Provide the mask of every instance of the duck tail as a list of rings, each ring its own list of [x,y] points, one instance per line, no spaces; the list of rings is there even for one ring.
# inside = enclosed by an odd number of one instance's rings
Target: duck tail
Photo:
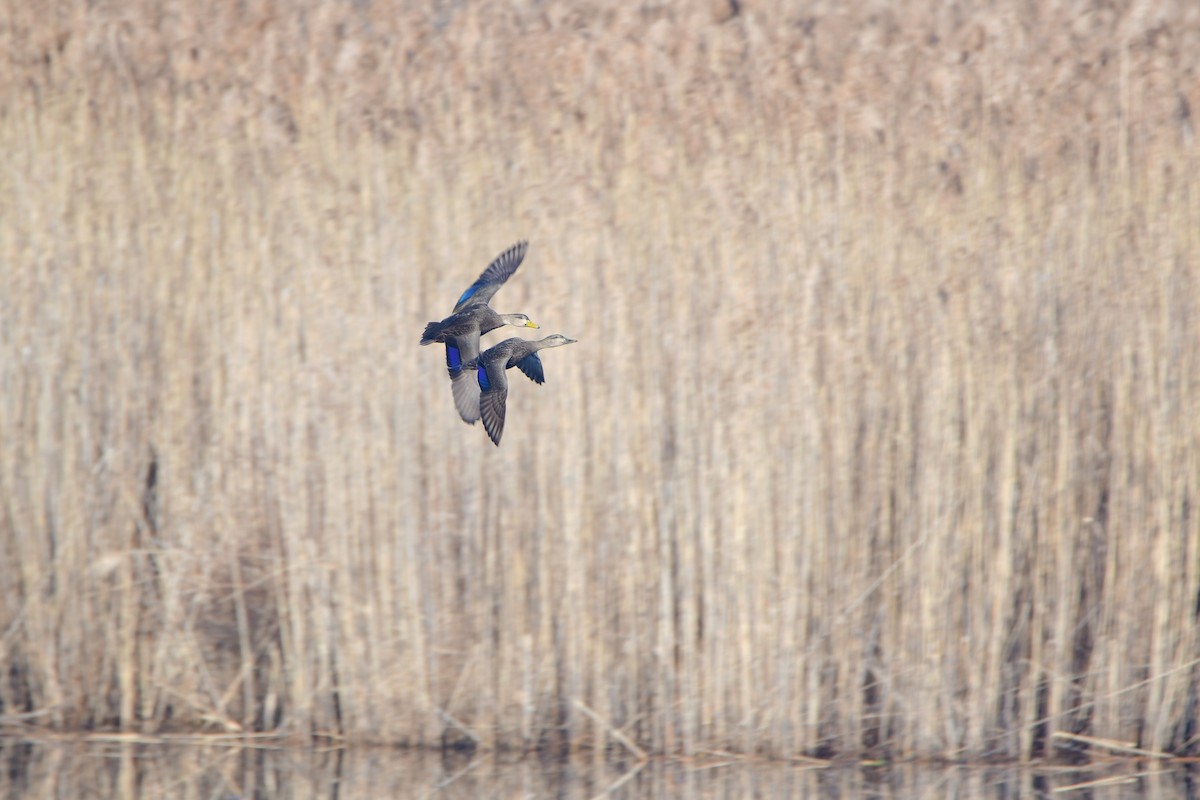
[[[423,346],[431,344],[437,341],[437,337],[442,327],[440,322],[429,322],[426,327],[419,342]]]

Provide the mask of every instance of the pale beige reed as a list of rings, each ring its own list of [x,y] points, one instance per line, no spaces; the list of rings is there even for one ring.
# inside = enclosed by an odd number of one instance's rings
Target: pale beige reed
[[[882,3],[715,4],[696,11],[513,3],[431,11],[399,4],[59,4],[43,16],[14,3],[5,31],[0,153],[0,724],[140,730],[261,730],[363,741],[624,752],[1034,757],[1081,745],[1055,731],[1116,740],[1152,751],[1197,752],[1200,427],[1200,185],[1192,113],[1199,102],[1200,14],[1189,2],[1104,6],[1063,1],[1037,5]],[[547,365],[547,385],[514,384],[502,448],[456,418],[439,356],[416,341],[494,255],[521,237],[532,241],[526,262],[493,303],[581,341]]]

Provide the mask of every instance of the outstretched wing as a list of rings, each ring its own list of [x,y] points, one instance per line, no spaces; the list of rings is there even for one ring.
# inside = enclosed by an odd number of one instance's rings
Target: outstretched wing
[[[453,310],[457,312],[469,305],[480,303],[488,303],[502,285],[516,270],[522,262],[527,250],[527,242],[520,241],[501,254],[482,272],[478,278],[460,297]]]
[[[480,418],[480,388],[474,370],[460,370],[460,371],[452,377],[452,392],[457,410],[464,422],[472,424]]]
[[[481,391],[479,399],[479,412],[486,430],[493,443],[498,447],[504,426],[506,402],[508,389],[505,367],[503,361],[493,361],[486,364],[480,363],[476,370],[479,387]]]
[[[448,372],[452,381],[452,392],[456,408],[464,422],[472,424],[479,419],[479,397],[480,391],[474,367],[462,368],[479,356],[479,340],[477,335],[468,335],[449,339],[446,343],[446,358]]]
[[[480,340],[478,333],[471,333],[445,338],[446,350],[446,363],[449,376],[453,379],[460,372],[462,367],[475,359],[479,356]]]
[[[545,380],[544,375],[543,366],[538,354],[535,352],[530,354],[518,362],[517,366],[529,379],[538,384],[542,384]]]
[[[479,398],[479,412],[488,435],[495,445],[499,447],[505,421],[507,386],[482,391]]]

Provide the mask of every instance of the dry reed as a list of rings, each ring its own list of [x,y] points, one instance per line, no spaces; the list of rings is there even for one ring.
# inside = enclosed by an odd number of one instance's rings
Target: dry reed
[[[0,365],[0,717],[62,728],[261,730],[424,745],[623,750],[614,732],[650,752],[1035,758],[1054,751],[1054,731],[1132,742],[1145,750],[1196,753],[1199,680],[1200,533],[1195,518],[1200,442],[1200,182],[1191,111],[1200,101],[1200,11],[1184,1],[1153,4],[814,3],[705,8],[438,4],[163,4],[140,2],[8,9],[0,123]],[[503,448],[457,421],[438,356],[415,341],[495,253],[527,236],[531,254],[494,303],[581,341],[546,358],[547,385],[515,384]]]

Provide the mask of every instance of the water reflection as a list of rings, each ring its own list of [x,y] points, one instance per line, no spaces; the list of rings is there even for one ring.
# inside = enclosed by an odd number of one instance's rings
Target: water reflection
[[[919,797],[1012,799],[1054,797],[1082,800],[1097,798],[1196,798],[1196,775],[1179,765],[1166,768],[1125,763],[1087,770],[1056,768],[962,768],[816,769],[777,764],[652,762],[641,766],[631,763],[554,762],[417,753],[384,748],[308,749],[189,744],[154,745],[125,742],[52,743],[0,739],[0,798],[195,798],[233,800],[256,798],[476,798],[480,797],[559,798],[692,798],[699,800],[752,797],[871,798],[875,800]]]

